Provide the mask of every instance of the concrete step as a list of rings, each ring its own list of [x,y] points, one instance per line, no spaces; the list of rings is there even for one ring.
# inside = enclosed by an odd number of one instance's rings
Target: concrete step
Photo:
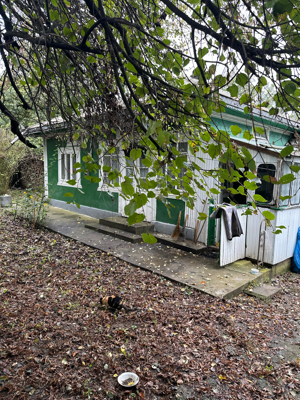
[[[167,245],[171,247],[177,248],[184,251],[189,252],[196,254],[199,254],[204,252],[207,250],[207,246],[201,243],[196,244],[192,241],[181,238],[175,239],[173,238],[169,235],[158,233],[153,233],[153,234],[157,239],[157,241],[163,244]]]
[[[84,225],[87,228],[104,234],[107,235],[132,243],[139,243],[143,241],[142,237],[141,235],[137,235],[133,233],[113,228],[108,226],[104,226],[97,223],[88,223]]]
[[[249,295],[252,296],[266,300],[270,299],[271,298],[276,295],[276,294],[281,292],[281,288],[265,284],[260,285],[262,286],[255,286],[252,288],[246,289],[244,292]]]
[[[132,233],[136,235],[140,235],[143,233],[148,233],[153,231],[155,227],[151,224],[147,222],[142,222],[128,226],[127,218],[123,217],[108,217],[106,218],[100,218],[99,223],[103,226],[105,226],[113,228],[117,230],[128,232]]]

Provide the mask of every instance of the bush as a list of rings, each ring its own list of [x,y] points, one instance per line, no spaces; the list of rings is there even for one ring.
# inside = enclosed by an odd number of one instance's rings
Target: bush
[[[9,187],[11,172],[10,168],[9,163],[5,157],[0,155],[0,195],[2,195],[6,194]]]
[[[49,199],[45,197],[44,192],[44,186],[39,186],[38,188],[34,188],[28,187],[24,194],[16,203],[15,213],[15,217],[17,216],[25,219],[32,223],[34,227],[43,223],[49,209],[48,204]]]

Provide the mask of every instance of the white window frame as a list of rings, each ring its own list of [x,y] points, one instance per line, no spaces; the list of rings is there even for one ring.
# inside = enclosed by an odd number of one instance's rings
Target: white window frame
[[[190,165],[192,164],[190,160],[191,155],[190,152],[188,140],[183,140],[176,143],[176,147],[177,151],[179,151],[180,155],[186,155],[186,159],[187,159],[186,163]],[[187,147],[187,150],[183,152],[179,150],[179,144],[186,143]],[[163,172],[165,176],[167,173],[172,179],[172,176],[168,174],[168,165],[169,164],[165,164],[163,167]],[[182,185],[176,185],[175,188],[176,189],[181,192],[184,191],[184,187],[183,189]],[[182,179],[184,175],[181,178],[180,175],[183,171],[184,172],[185,168],[183,166],[182,171],[182,172],[179,173],[178,178]],[[176,197],[176,195],[170,194],[169,194],[168,198]]]
[[[125,176],[126,176],[133,179],[134,181],[133,183],[135,183],[134,175],[128,175],[128,170],[132,169],[134,173],[135,168],[136,169],[138,169],[139,173],[139,177],[143,179],[146,179],[147,174],[149,173],[150,169],[143,164],[142,161],[142,160],[146,158],[145,154],[142,153],[142,156],[138,159],[136,161],[129,160],[125,157]],[[141,176],[141,170],[146,171],[145,176]],[[130,166],[130,161],[133,163]]]
[[[69,187],[82,188],[81,183],[81,173],[71,174],[71,170],[73,170],[73,165],[77,162],[81,162],[80,155],[80,147],[77,146],[75,147],[68,145],[66,147],[58,149],[58,185],[63,186]],[[70,161],[70,166],[69,177],[68,172],[66,166],[66,161],[68,157]],[[73,185],[68,184],[67,181],[72,179],[75,179],[77,183]],[[63,167],[65,171],[63,173]]]
[[[104,160],[105,157],[110,157],[110,162],[111,170],[112,170],[116,169],[112,167],[112,161],[117,161],[118,163],[118,167],[120,172],[122,163],[121,158],[121,150],[117,147],[115,152],[111,154],[107,153],[99,157],[98,161],[99,165],[99,178],[101,178],[101,181],[99,182],[98,191],[103,191],[118,192],[120,188],[112,186],[109,186],[111,181],[105,181],[108,176],[109,172],[103,172],[103,166],[108,164]],[[120,184],[120,177],[118,177],[118,181]],[[114,156],[118,160],[113,160]]]

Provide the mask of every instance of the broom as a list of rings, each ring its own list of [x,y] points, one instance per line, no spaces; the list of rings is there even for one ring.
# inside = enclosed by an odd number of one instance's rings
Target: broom
[[[180,224],[181,214],[181,210],[179,213],[178,221],[176,226],[171,236],[173,238],[177,239],[180,233]]]
[[[179,237],[183,237],[184,240],[185,238],[185,229],[188,217],[188,215],[186,215],[183,227],[181,233],[180,232]]]
[[[198,233],[200,221],[197,219],[197,220],[195,231],[194,238],[194,242],[196,245],[198,238]]]

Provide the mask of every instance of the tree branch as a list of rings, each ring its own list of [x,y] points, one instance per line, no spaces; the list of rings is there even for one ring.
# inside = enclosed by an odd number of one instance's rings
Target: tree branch
[[[2,101],[0,99],[0,111],[6,116],[10,119],[11,123],[11,130],[17,137],[18,135],[19,140],[27,146],[31,148],[36,148],[36,146],[27,140],[22,134],[19,127],[20,124],[19,123],[12,113],[8,110]]]

